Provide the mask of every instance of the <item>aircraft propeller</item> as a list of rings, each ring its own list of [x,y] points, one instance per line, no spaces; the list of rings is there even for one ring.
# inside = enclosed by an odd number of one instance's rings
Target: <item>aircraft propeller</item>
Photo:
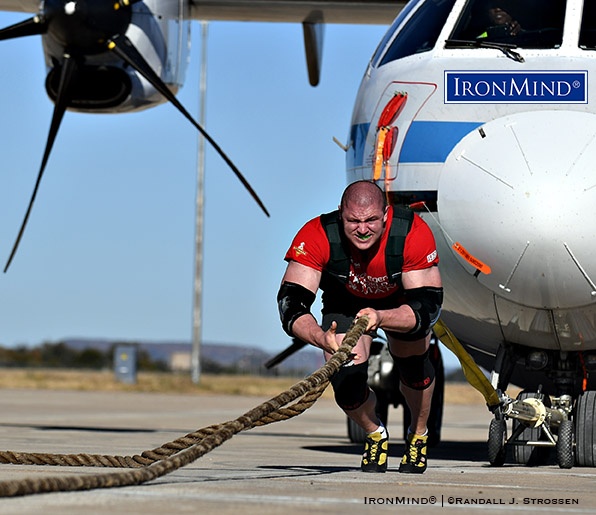
[[[270,216],[265,206],[251,186],[236,166],[207,132],[186,110],[125,34],[132,18],[132,5],[142,0],[44,0],[40,13],[29,19],[0,30],[0,40],[5,40],[34,35],[50,35],[62,45],[63,51],[60,76],[52,119],[45,149],[37,178],[24,219],[4,270],[7,271],[16,252],[28,221],[46,165],[64,114],[71,102],[70,88],[86,56],[110,51],[140,74],[193,124],[228,165],[267,216]]]

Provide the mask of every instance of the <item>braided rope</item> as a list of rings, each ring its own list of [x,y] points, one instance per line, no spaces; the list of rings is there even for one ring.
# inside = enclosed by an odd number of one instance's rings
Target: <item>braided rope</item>
[[[146,466],[200,442],[206,437],[220,430],[224,424],[215,424],[194,431],[154,449],[143,451],[140,455],[126,456],[90,454],[85,453],[74,454],[27,453],[11,451],[0,451],[0,464],[62,466],[73,466],[134,468]],[[292,418],[300,414],[312,406],[328,386],[328,379],[309,392],[308,392],[297,402],[285,408],[281,408],[255,421],[252,427],[262,426]]]
[[[81,454],[66,454],[21,453],[9,451],[0,452],[0,463],[73,466],[122,467],[135,468],[131,470],[104,474],[72,476],[57,476],[41,478],[30,478],[0,482],[0,497],[19,496],[58,491],[76,491],[121,486],[138,485],[170,473],[194,461],[219,446],[239,432],[296,416],[313,405],[328,385],[330,379],[350,357],[351,351],[366,329],[368,322],[367,317],[362,317],[354,322],[336,353],[319,369],[284,392],[256,407],[234,420],[206,427],[154,449],[134,456],[116,456]],[[301,396],[303,400],[285,408],[283,407]]]

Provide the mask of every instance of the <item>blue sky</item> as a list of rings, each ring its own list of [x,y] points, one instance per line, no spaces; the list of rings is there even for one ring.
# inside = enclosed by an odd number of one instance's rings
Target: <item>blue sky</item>
[[[8,272],[0,276],[0,346],[31,345],[73,337],[93,337],[129,341],[191,341],[197,148],[197,131],[169,104],[138,113],[114,115],[66,113],[18,252]],[[387,27],[378,26],[326,26],[321,84],[314,89],[308,83],[300,24],[209,22],[206,128],[242,171],[272,214],[267,219],[217,154],[208,147],[206,160],[203,316],[204,342],[246,344],[276,353],[290,343],[280,327],[275,298],[285,266],[283,256],[294,234],[307,219],[335,208],[345,183],[345,153],[331,140],[334,136],[345,143],[358,86],[369,59]],[[0,42],[0,57],[3,67],[0,82],[2,160],[0,178],[0,260],[4,266],[28,203],[43,152],[53,107],[43,88],[45,73],[40,37]],[[199,22],[193,22],[191,59],[185,83],[177,98],[198,118],[201,39]],[[3,13],[0,17],[2,27],[24,19],[26,15]]]

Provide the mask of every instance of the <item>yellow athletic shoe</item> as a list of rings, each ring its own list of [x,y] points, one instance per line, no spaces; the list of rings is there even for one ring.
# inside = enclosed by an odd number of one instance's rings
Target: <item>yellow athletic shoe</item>
[[[364,452],[361,464],[361,470],[364,472],[373,472],[382,473],[386,472],[387,466],[388,438],[383,438],[380,432],[370,433],[366,438]]]
[[[399,473],[424,473],[427,467],[427,460],[426,456],[427,452],[427,442],[428,436],[423,436],[411,433],[409,433],[406,442],[406,448],[405,453],[401,461],[399,468]]]

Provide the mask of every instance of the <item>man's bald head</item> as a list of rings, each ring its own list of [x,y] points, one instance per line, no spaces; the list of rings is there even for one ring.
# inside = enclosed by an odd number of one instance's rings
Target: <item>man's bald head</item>
[[[345,235],[350,243],[360,251],[366,251],[373,247],[379,241],[383,234],[388,214],[388,210],[383,190],[374,183],[369,181],[358,181],[348,186],[343,193],[340,206],[340,214]]]
[[[386,205],[386,200],[385,195],[380,187],[376,183],[366,180],[361,180],[351,184],[345,189],[340,202],[340,209],[344,210],[348,204],[361,207],[374,205],[384,209]]]

